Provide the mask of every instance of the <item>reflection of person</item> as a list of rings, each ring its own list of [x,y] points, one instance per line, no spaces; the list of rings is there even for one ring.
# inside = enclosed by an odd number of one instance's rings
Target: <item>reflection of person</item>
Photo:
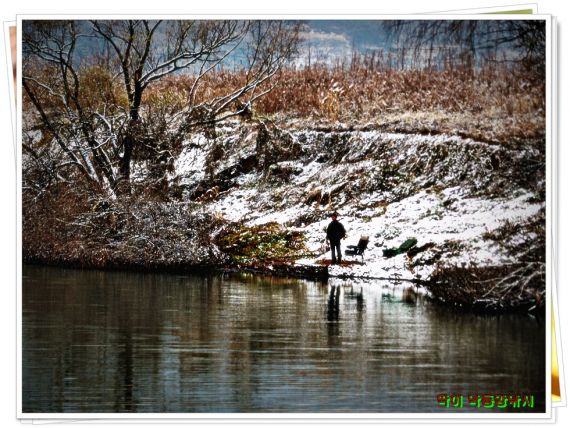
[[[341,250],[340,243],[341,239],[345,238],[346,232],[344,227],[337,219],[339,213],[335,212],[331,216],[332,220],[327,227],[326,236],[330,243],[331,247],[331,260],[332,264],[339,263],[340,265],[341,259]],[[334,256],[336,251],[336,257]]]
[[[332,285],[328,299],[327,312],[326,316],[327,322],[328,342],[329,346],[335,348],[341,345],[340,341],[339,314],[340,310],[339,306],[340,292],[340,286]]]
[[[327,321],[338,321],[339,317],[339,304],[340,290],[340,286],[335,286],[333,285],[330,291],[327,310]]]

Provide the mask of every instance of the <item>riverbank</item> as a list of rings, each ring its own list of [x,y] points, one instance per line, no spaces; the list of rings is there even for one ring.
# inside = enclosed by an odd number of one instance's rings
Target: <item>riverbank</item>
[[[149,194],[144,162],[135,162],[133,173],[133,196],[118,198],[85,196],[80,187],[60,186],[29,201],[25,200],[23,261],[104,269],[134,269],[148,271],[183,271],[227,269],[311,278],[380,278],[424,284],[433,297],[448,304],[497,311],[540,308],[544,305],[545,227],[545,155],[543,138],[519,140],[515,143],[490,143],[443,133],[396,133],[372,126],[352,127],[340,124],[331,129],[302,128],[297,121],[284,128],[265,121],[232,120],[217,128],[215,139],[196,133],[182,145],[160,192]],[[370,241],[363,259],[346,257],[346,264],[322,267],[329,256],[324,244],[324,232],[332,211],[338,211],[348,233],[343,245],[356,245],[361,235],[369,236]],[[414,248],[392,257],[384,257],[385,250],[397,248],[408,239],[416,240]]]
[[[315,266],[275,263],[253,267],[198,265],[167,265],[159,266],[116,264],[110,263],[103,266],[87,265],[83,263],[61,262],[50,260],[26,260],[26,264],[32,266],[45,266],[86,271],[115,272],[132,272],[152,274],[199,275],[211,276],[221,274],[248,274],[297,279],[304,279],[324,283],[336,283],[349,284],[353,287],[372,281],[385,281],[407,289],[411,299],[416,294],[425,295],[430,300],[451,310],[481,313],[530,313],[534,315],[544,316],[544,294],[538,298],[536,294],[530,298],[507,297],[495,294],[487,298],[489,292],[494,290],[491,284],[486,288],[473,289],[472,285],[477,276],[471,275],[467,271],[460,275],[455,271],[440,273],[437,278],[425,280],[417,279],[404,279],[400,277],[381,277],[359,276],[343,274],[331,276],[327,266]],[[344,262],[342,268],[349,269],[350,263]],[[489,267],[489,272],[497,270]]]
[[[293,278],[324,282],[331,278],[326,267],[320,266],[301,266],[297,265],[273,263],[266,265],[259,265],[255,267],[249,266],[207,265],[177,264],[169,264],[149,266],[150,265],[124,264],[110,262],[104,265],[91,265],[79,262],[67,261],[42,260],[26,259],[24,263],[31,266],[43,266],[82,270],[89,270],[105,272],[128,272],[151,273],[180,274],[199,275],[234,274],[244,273]]]

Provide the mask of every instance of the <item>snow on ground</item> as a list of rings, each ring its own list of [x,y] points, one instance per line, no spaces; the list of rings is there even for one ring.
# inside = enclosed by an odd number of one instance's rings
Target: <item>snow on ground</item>
[[[482,240],[481,236],[484,232],[493,230],[500,226],[507,220],[521,220],[537,213],[541,208],[542,204],[529,204],[525,201],[532,195],[526,194],[510,200],[490,200],[471,198],[461,199],[459,188],[447,189],[447,194],[456,194],[458,199],[449,209],[440,208],[440,200],[433,195],[423,192],[388,206],[385,214],[366,221],[355,217],[343,217],[341,210],[339,220],[346,226],[348,236],[341,245],[356,245],[361,235],[368,235],[370,240],[368,248],[365,253],[364,265],[342,266],[329,266],[329,273],[334,276],[372,277],[377,278],[398,277],[403,279],[426,278],[432,273],[433,266],[417,267],[411,270],[406,266],[407,256],[401,255],[390,258],[383,258],[382,249],[397,247],[409,238],[416,237],[418,247],[428,243],[442,244],[448,241],[460,241],[464,246],[458,255],[447,258],[449,264],[476,263],[491,265],[513,261],[499,251],[496,246]],[[322,248],[324,239],[324,229],[330,220],[325,220],[305,227],[309,248],[317,251]],[[306,259],[298,262],[304,264],[313,264],[315,259]],[[330,258],[328,252],[318,256],[317,260]],[[352,259],[349,255],[345,259]]]
[[[500,253],[498,248],[488,241],[483,241],[481,235],[502,225],[506,220],[515,221],[523,219],[535,214],[541,209],[541,204],[527,204],[530,193],[510,200],[458,199],[451,209],[437,211],[438,203],[433,196],[422,192],[388,207],[385,215],[375,218],[365,223],[356,219],[347,218],[343,221],[349,226],[349,242],[355,246],[361,234],[370,235],[369,247],[365,254],[365,264],[361,266],[342,267],[332,266],[329,270],[332,275],[350,275],[368,277],[389,277],[401,275],[401,278],[412,279],[417,276],[424,278],[431,274],[432,266],[419,267],[411,270],[406,267],[407,256],[401,255],[387,259],[382,256],[382,249],[396,247],[409,238],[415,237],[418,241],[417,245],[421,246],[428,243],[442,244],[448,241],[459,241],[463,246],[456,256],[449,257],[446,262],[452,264],[473,263],[491,265],[513,262],[510,258]],[[461,191],[458,189],[447,189],[451,191]],[[327,254],[320,257],[326,259]]]
[[[206,162],[207,150],[211,143],[209,141],[203,134],[194,134],[190,140],[184,142],[182,152],[175,161],[174,167],[177,175],[196,181],[203,179],[205,172],[204,166]]]
[[[491,265],[512,262],[506,255],[500,253],[498,248],[489,241],[483,241],[481,234],[499,227],[506,221],[524,220],[540,211],[542,204],[526,202],[532,195],[527,192],[511,199],[497,199],[465,198],[461,196],[461,188],[445,189],[441,196],[424,191],[387,206],[385,213],[367,217],[343,214],[352,211],[349,205],[339,210],[340,220],[347,230],[347,238],[342,242],[343,252],[347,245],[356,245],[361,235],[368,235],[370,240],[363,265],[339,266],[329,266],[330,276],[342,276],[413,279],[429,277],[434,266],[425,266],[412,269],[407,267],[407,257],[402,255],[384,259],[382,249],[397,247],[409,238],[416,237],[418,247],[428,243],[443,244],[447,241],[459,241],[464,245],[458,255],[449,257],[446,262],[453,264],[472,263]],[[280,210],[255,202],[259,197],[257,189],[239,189],[218,200],[210,206],[211,210],[221,213],[229,220],[248,220],[249,226],[275,222],[285,225],[294,221],[306,207],[299,205]],[[296,229],[304,232],[307,239],[307,247],[316,257],[299,260],[298,264],[315,264],[318,260],[329,259],[330,253],[324,251],[326,228],[330,220],[324,212],[321,220]],[[454,202],[443,208],[442,202],[452,195]],[[348,260],[360,261],[359,257],[344,256]],[[251,208],[257,205],[253,213]]]
[[[329,275],[336,276],[413,279],[429,277],[435,267],[432,263],[410,268],[406,254],[388,258],[383,257],[381,250],[399,246],[408,238],[416,237],[418,247],[430,243],[440,247],[455,242],[460,250],[449,252],[444,261],[451,264],[470,264],[494,265],[513,262],[496,244],[482,239],[482,234],[500,227],[506,221],[519,222],[537,213],[544,207],[542,203],[530,202],[533,195],[530,191],[515,188],[505,198],[473,197],[463,186],[451,185],[460,172],[452,166],[464,165],[471,183],[488,177],[472,151],[481,150],[485,155],[497,153],[500,148],[455,136],[390,134],[371,131],[347,135],[352,147],[339,163],[325,162],[313,156],[281,162],[277,165],[296,172],[285,182],[272,182],[258,170],[244,174],[235,179],[235,185],[207,204],[206,209],[231,221],[243,221],[250,226],[274,222],[302,231],[306,237],[306,245],[315,257],[298,260],[298,264],[313,264],[331,256],[324,249],[326,228],[331,208],[340,211],[339,219],[346,227],[348,235],[341,246],[356,245],[361,235],[368,235],[370,239],[363,265],[329,266]],[[435,171],[439,176],[438,189],[419,190],[395,202],[386,203],[388,191],[363,192],[334,207],[307,202],[304,198],[314,189],[321,189],[322,194],[330,193],[350,174],[361,176],[374,173],[377,163],[377,153],[388,150],[392,160],[400,164],[419,158],[430,160],[430,147],[436,147],[453,148],[455,157],[444,162],[433,164],[416,179],[416,184],[426,182]],[[196,136],[186,144],[176,164],[176,172],[186,178],[186,183],[195,183],[203,179],[206,159],[206,148],[212,144],[202,136]],[[243,140],[236,139],[235,128],[229,127],[231,147],[239,146],[237,150],[226,155],[216,167],[220,171],[255,153],[255,134],[245,132]],[[314,153],[316,145],[320,144],[316,154],[330,150],[314,131],[295,131],[295,139],[303,135],[303,145]],[[414,260],[431,254],[429,249],[416,256]],[[301,222],[299,218],[302,214],[308,219]]]
[[[232,221],[240,221],[250,214],[254,207],[251,201],[255,200],[259,194],[255,188],[244,189],[241,188],[228,193],[209,205],[209,211],[220,214],[227,220]]]

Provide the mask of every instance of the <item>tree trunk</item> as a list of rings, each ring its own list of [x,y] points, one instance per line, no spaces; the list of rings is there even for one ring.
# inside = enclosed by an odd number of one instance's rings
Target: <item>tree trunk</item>
[[[131,129],[127,129],[127,133],[123,141],[123,155],[120,159],[119,166],[119,176],[117,182],[117,192],[120,194],[130,194],[131,189],[130,184],[130,166],[132,158],[132,154],[134,145],[134,140]]]
[[[119,164],[119,177],[117,183],[117,193],[124,195],[129,195],[131,192],[131,185],[130,181],[131,167],[133,152],[139,133],[139,122],[140,118],[139,113],[140,104],[142,99],[142,89],[139,82],[135,82],[135,89],[130,110],[130,119],[123,142],[123,155],[120,159]]]

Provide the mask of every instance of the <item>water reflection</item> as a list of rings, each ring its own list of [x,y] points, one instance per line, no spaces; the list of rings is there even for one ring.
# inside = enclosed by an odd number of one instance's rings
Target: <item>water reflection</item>
[[[544,326],[529,317],[461,315],[431,304],[422,295],[386,283],[331,280],[329,284],[247,275],[199,277],[180,275],[92,272],[27,266],[24,270],[23,293],[23,412],[423,412],[444,411],[437,407],[436,394],[444,393],[534,392],[538,409],[544,408]]]

